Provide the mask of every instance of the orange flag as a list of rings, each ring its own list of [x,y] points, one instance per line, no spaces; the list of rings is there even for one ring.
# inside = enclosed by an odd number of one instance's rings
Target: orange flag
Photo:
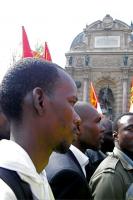
[[[52,60],[49,49],[46,41],[45,44],[44,53],[43,57],[45,60],[52,61]]]
[[[133,77],[131,81],[130,94],[130,105],[129,112],[133,112]]]
[[[22,41],[23,49],[23,53],[22,57],[24,58],[25,57],[33,57],[33,54],[29,44],[28,38],[25,30],[24,26],[22,26]]]
[[[41,58],[44,59],[43,56],[43,54],[44,48],[42,44],[40,45],[37,44],[36,49],[35,51],[32,51],[33,55],[33,57],[37,58]]]
[[[99,102],[94,88],[92,83],[91,81],[90,90],[90,102],[97,110],[100,114],[102,114],[102,110],[100,106],[100,103]]]

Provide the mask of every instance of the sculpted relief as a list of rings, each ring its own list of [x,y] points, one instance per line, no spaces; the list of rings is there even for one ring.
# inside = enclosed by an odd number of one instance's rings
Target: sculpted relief
[[[84,65],[84,57],[82,56],[80,56],[76,58],[76,66],[79,67],[83,67]]]

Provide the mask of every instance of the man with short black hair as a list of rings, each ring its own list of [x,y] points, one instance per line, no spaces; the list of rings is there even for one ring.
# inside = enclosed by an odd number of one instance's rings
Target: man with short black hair
[[[125,200],[126,196],[126,192],[128,188],[133,181],[133,113],[124,113],[118,117],[114,123],[113,128],[113,135],[115,142],[115,146],[112,154],[111,154],[106,158],[102,161],[102,162],[98,167],[92,177],[89,184],[92,195],[92,199],[99,200],[110,200],[114,199],[121,200]]]
[[[34,199],[52,200],[54,198],[48,183],[45,172],[41,173],[45,166],[52,149],[62,141],[63,141],[69,144],[71,140],[71,131],[72,129],[80,119],[73,107],[77,99],[77,91],[75,83],[69,75],[61,68],[57,65],[40,59],[30,58],[26,58],[19,61],[11,68],[7,72],[2,82],[0,90],[0,104],[4,113],[10,122],[11,140],[0,140],[0,167],[13,171],[16,171],[20,178],[29,185]],[[0,199],[2,200],[9,199],[16,200],[15,194],[7,184],[0,178]]]
[[[114,143],[113,132],[113,121],[112,121],[109,119],[105,117],[103,117],[101,121],[101,125],[105,128],[105,130],[103,134],[104,135],[103,142],[101,145],[101,150],[104,154],[108,155],[108,153],[113,151],[114,147]]]

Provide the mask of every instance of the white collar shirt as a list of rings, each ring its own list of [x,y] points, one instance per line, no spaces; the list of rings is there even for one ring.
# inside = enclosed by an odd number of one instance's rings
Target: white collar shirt
[[[89,162],[89,158],[76,147],[73,145],[71,145],[69,149],[70,149],[78,161],[82,169],[85,176],[86,178],[86,174],[85,167]]]

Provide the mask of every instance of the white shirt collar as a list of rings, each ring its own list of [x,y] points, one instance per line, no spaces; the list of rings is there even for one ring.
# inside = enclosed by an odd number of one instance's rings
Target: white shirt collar
[[[70,149],[78,161],[86,177],[85,167],[89,162],[89,158],[76,147],[73,145],[71,145],[69,149]]]

